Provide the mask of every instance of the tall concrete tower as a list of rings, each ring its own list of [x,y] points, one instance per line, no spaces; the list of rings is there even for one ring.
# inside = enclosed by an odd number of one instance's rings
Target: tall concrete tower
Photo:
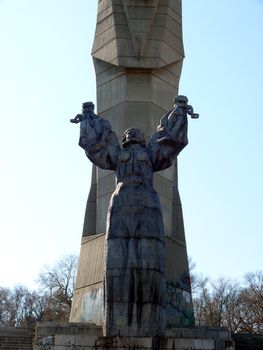
[[[96,74],[97,88],[97,114],[108,120],[119,138],[128,127],[136,127],[142,129],[147,139],[155,132],[161,117],[172,107],[174,98],[178,93],[178,87],[184,55],[182,36],[181,0],[99,0],[96,31],[92,52]],[[91,186],[86,209],[77,277],[70,320],[72,322],[92,322],[98,324],[102,324],[103,278],[103,253],[107,210],[110,198],[115,188],[115,176],[113,172],[99,169],[93,166]],[[173,166],[166,170],[155,174],[154,185],[160,196],[166,237],[167,265],[166,275],[167,281],[167,327],[192,325],[193,321],[189,273],[182,210],[178,189],[177,172],[177,161]]]

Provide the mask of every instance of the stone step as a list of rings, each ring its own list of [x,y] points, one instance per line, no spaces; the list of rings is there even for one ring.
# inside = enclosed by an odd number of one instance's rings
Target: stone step
[[[21,342],[24,341],[28,341],[32,339],[34,337],[4,337],[0,336],[0,343],[4,341],[17,341]]]
[[[26,344],[18,342],[15,342],[11,343],[2,343],[0,347],[1,350],[4,347],[8,347],[17,346],[25,348],[31,347],[32,349],[32,343],[28,344]]]
[[[15,343],[11,344],[0,344],[1,345],[0,348],[2,350],[31,350],[33,349],[33,345],[32,344],[28,345],[30,344],[24,344],[24,345],[20,343]]]
[[[2,350],[6,349],[13,350],[31,350],[33,349],[33,345],[31,344],[24,344],[18,343],[15,343],[11,344],[1,344],[0,349]]]
[[[33,348],[32,346],[28,347],[30,346],[25,347],[21,347],[21,345],[14,345],[10,346],[6,346],[2,347],[1,345],[0,349],[3,350],[32,350]]]
[[[2,349],[4,347],[10,347],[15,346],[13,347],[17,346],[25,348],[31,347],[32,348],[33,343],[31,342],[25,342],[27,343],[21,342],[17,342],[13,341],[15,342],[4,342],[0,343],[0,349]]]
[[[14,334],[18,336],[21,335],[29,335],[33,334],[34,330],[33,328],[29,327],[0,327],[0,335],[14,335]]]
[[[34,333],[33,329],[29,328],[0,328],[0,350],[32,350],[33,348],[33,339]]]
[[[0,339],[0,349],[3,345],[1,344],[11,344],[15,343],[24,344],[32,344],[33,339]]]

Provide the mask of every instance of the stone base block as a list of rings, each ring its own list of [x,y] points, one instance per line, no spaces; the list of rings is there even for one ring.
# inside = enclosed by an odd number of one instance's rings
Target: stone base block
[[[103,337],[101,327],[90,324],[67,324],[37,323],[33,350],[86,350],[91,349],[102,350],[106,349],[110,350],[139,349],[147,350],[152,349],[157,350],[161,349],[166,350],[234,350],[234,345],[230,334],[227,330],[220,328],[203,327],[183,328],[176,328],[167,330],[165,337]]]

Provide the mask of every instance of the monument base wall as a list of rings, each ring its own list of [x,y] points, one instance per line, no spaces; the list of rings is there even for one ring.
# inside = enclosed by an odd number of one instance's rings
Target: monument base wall
[[[68,324],[38,323],[36,329],[33,350],[68,350],[109,349],[119,350],[130,349],[142,349],[193,350],[235,350],[234,345],[230,334],[227,330],[220,328],[197,327],[189,328],[176,328],[167,330],[165,337],[103,337],[101,327],[90,324]]]

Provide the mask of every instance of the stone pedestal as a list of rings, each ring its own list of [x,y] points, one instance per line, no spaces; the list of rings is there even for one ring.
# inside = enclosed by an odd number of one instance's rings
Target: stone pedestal
[[[44,323],[37,324],[33,350],[51,350],[74,349],[78,350],[99,349],[103,350],[106,349],[122,350],[127,349],[145,349],[190,350],[234,350],[234,346],[229,332],[221,328],[176,328],[168,330],[165,337],[103,337],[101,328],[91,324],[61,324]]]

